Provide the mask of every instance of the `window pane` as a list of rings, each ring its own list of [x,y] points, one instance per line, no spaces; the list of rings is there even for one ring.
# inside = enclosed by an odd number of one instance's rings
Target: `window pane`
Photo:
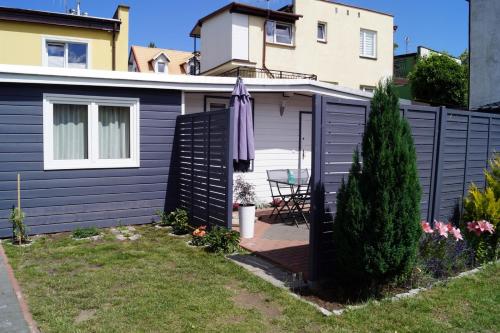
[[[362,31],[360,31],[360,55],[364,55],[364,32]]]
[[[80,160],[88,158],[88,150],[87,146],[88,142],[88,105],[53,104],[53,138],[54,160]]]
[[[275,26],[275,22],[271,21],[267,21],[266,24],[266,42],[270,42],[270,43],[274,42],[274,36]]]
[[[212,111],[219,110],[223,110],[228,108],[226,104],[224,103],[210,103],[209,106],[209,110]]]
[[[48,65],[50,67],[64,67],[64,58],[65,48],[64,44],[51,43],[47,43],[47,47]]]
[[[276,24],[276,42],[286,44],[292,44],[292,31],[291,26],[287,25],[280,24]]]
[[[165,63],[161,62],[157,63],[158,68],[158,72],[163,73],[165,72]]]
[[[364,30],[361,30],[360,37],[360,54],[363,56],[372,57],[376,57],[376,32]]]
[[[365,35],[365,54],[368,56],[374,56],[374,37],[373,33],[369,32],[366,32]]]
[[[323,24],[318,24],[317,39],[321,40],[325,40],[325,25]]]
[[[87,68],[87,46],[86,44],[76,43],[68,43],[68,67],[73,68]]]
[[[130,158],[130,107],[106,106],[99,106],[99,159],[125,159]]]

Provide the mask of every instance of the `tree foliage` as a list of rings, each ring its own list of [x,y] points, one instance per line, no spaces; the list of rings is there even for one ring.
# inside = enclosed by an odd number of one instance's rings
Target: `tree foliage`
[[[420,58],[409,76],[413,96],[418,100],[429,103],[433,105],[442,105],[452,107],[463,107],[467,105],[468,87],[468,71],[465,66],[461,65],[448,55],[432,54],[429,56]]]
[[[360,290],[366,290],[394,280],[405,275],[412,270],[415,260],[418,242],[421,234],[420,219],[420,204],[421,192],[416,163],[416,154],[409,124],[400,114],[398,98],[391,81],[377,86],[371,105],[371,111],[362,144],[362,165],[360,161],[359,152],[355,152],[347,183],[343,182],[337,196],[337,211],[333,229],[337,281],[348,287],[354,287]]]

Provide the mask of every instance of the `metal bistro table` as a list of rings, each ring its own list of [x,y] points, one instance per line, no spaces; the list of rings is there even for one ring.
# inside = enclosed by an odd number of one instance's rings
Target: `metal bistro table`
[[[310,194],[309,177],[302,177],[291,181],[287,178],[271,178],[267,181],[275,183],[283,204],[278,210],[278,216],[283,221],[288,218],[293,218],[294,221],[297,227],[299,227],[297,219],[297,215],[301,214],[308,228],[309,227],[303,211],[304,202],[310,198]],[[285,218],[282,216],[286,214]]]

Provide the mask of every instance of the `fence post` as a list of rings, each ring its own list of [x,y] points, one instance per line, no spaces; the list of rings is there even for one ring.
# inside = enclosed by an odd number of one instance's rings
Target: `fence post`
[[[465,158],[464,173],[463,182],[463,186],[462,201],[459,206],[460,210],[460,214],[462,217],[463,213],[463,199],[466,195],[468,188],[467,184],[467,180],[469,165],[469,158],[470,144],[471,138],[470,140],[471,132],[471,117],[470,112],[467,117],[467,137],[466,141]]]
[[[228,135],[228,140],[226,150],[226,167],[227,187],[226,210],[226,214],[227,228],[230,229],[232,228],[233,197],[233,151],[234,147],[233,147],[235,131],[234,122],[234,115],[233,108],[229,108],[227,111],[229,114],[227,118],[228,123],[227,126]]]
[[[439,108],[439,121],[437,125],[439,129],[437,134],[438,138],[435,169],[434,174],[435,174],[435,178],[432,185],[433,191],[433,197],[431,217],[431,222],[436,219],[439,219],[440,215],[441,186],[442,178],[443,155],[444,155],[445,140],[447,117],[447,110],[444,106]]]
[[[313,282],[320,280],[319,271],[319,264],[321,233],[321,224],[323,219],[324,203],[324,191],[322,187],[321,172],[322,166],[321,164],[322,160],[321,156],[322,148],[322,128],[323,98],[319,95],[314,95],[313,99],[312,130],[312,156],[311,189],[311,213],[309,254],[309,280]]]

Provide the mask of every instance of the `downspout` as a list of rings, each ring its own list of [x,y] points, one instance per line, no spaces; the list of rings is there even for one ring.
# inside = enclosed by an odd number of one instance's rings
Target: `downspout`
[[[116,23],[113,24],[112,39],[112,70],[115,71],[116,69],[116,40],[115,42],[116,36]]]
[[[266,63],[266,38],[267,32],[266,30],[268,21],[270,16],[269,5],[269,0],[268,3],[267,16],[265,20],[264,19],[263,34],[263,46],[262,65],[263,69],[267,70]]]
[[[270,15],[270,11],[268,9],[268,17],[264,20],[263,35],[263,46],[262,65],[263,68],[273,79],[274,77],[266,65],[266,31],[267,23],[269,19]]]

